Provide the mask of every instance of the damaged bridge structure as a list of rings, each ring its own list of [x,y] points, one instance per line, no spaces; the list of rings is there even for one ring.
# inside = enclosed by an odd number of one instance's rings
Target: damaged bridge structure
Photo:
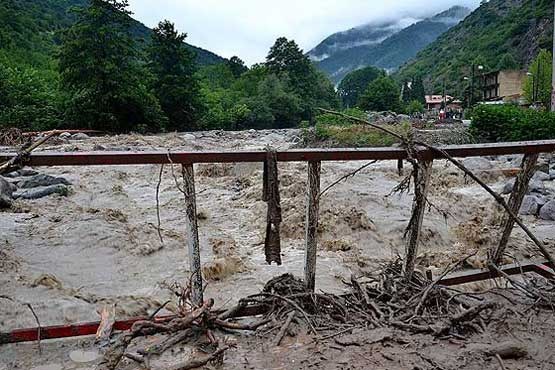
[[[555,140],[544,141],[463,145],[437,148],[422,146],[417,143],[409,148],[327,149],[305,149],[281,151],[269,150],[254,151],[190,152],[88,152],[62,153],[43,152],[29,153],[19,157],[20,165],[35,167],[68,166],[179,165],[182,169],[183,189],[185,201],[186,217],[183,221],[186,232],[186,245],[191,274],[191,301],[197,307],[202,306],[205,300],[203,296],[204,286],[201,270],[202,257],[200,251],[196,203],[197,182],[193,165],[200,164],[244,163],[259,163],[264,166],[264,176],[263,199],[268,203],[265,249],[267,262],[281,264],[280,227],[282,217],[280,203],[278,164],[284,162],[305,162],[307,179],[306,198],[304,270],[303,280],[307,291],[315,291],[318,242],[318,219],[320,198],[322,194],[320,177],[322,162],[349,161],[407,161],[415,167],[408,178],[408,186],[413,183],[415,196],[413,203],[413,210],[406,236],[405,254],[403,258],[403,273],[409,277],[414,273],[429,190],[432,168],[435,160],[450,160],[463,171],[469,171],[457,165],[459,158],[510,155],[523,155],[522,164],[508,202],[484,184],[480,184],[499,202],[504,206],[506,212],[498,243],[488,252],[492,268],[448,274],[437,277],[428,274],[428,280],[439,286],[451,286],[527,273],[535,273],[550,279],[554,279],[553,261],[545,245],[530,232],[517,216],[530,181],[537,168],[539,154],[555,152]],[[99,328],[100,322],[16,330],[9,333],[0,333],[0,344],[88,335],[95,334]],[[515,224],[521,227],[538,247],[545,258],[539,262],[528,262],[517,265],[498,266],[505,252]],[[143,318],[133,318],[113,324],[115,330],[127,330]],[[1,154],[0,163],[9,162],[17,154]],[[479,183],[480,179],[470,173],[466,174]]]

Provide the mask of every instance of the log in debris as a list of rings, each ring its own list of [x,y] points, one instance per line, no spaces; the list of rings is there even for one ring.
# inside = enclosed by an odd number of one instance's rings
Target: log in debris
[[[16,171],[23,168],[28,160],[31,153],[36,149],[45,143],[50,139],[60,133],[56,131],[55,131],[44,134],[46,135],[34,142],[24,146],[13,158],[6,162],[0,165],[0,175],[2,175]]]

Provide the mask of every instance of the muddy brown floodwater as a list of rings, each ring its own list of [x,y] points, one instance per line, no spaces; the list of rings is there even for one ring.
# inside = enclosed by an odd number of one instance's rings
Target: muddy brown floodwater
[[[118,318],[148,315],[170,297],[165,285],[187,279],[189,275],[185,241],[183,196],[176,187],[174,174],[179,178],[180,169],[165,165],[160,189],[161,243],[157,230],[156,191],[160,166],[144,166],[36,168],[38,172],[66,178],[72,183],[69,196],[52,196],[37,200],[17,200],[14,209],[0,214],[0,294],[32,305],[43,326],[99,320],[99,309],[108,303],[116,303]],[[271,277],[289,272],[302,277],[306,175],[306,163],[279,163],[280,185],[283,212],[282,235],[283,266],[266,266],[263,251],[266,205],[262,200],[262,164],[196,165],[201,252],[204,274],[208,281],[206,296],[215,298],[217,307],[229,306],[242,297],[258,292]],[[331,189],[321,200],[317,281],[317,290],[340,294],[345,287],[341,280],[373,270],[382,262],[394,259],[403,253],[403,234],[410,215],[412,194],[390,194],[401,179],[395,162],[383,161]],[[438,271],[474,251],[480,251],[464,268],[482,268],[486,249],[495,240],[501,212],[487,194],[447,163],[438,160],[434,165],[431,200],[435,206],[450,213],[447,218],[432,208],[425,216],[419,268]],[[371,368],[400,369],[433,368],[420,354],[449,358],[455,347],[460,349],[462,344],[455,341],[437,344],[432,338],[399,337],[388,346],[383,343],[359,346],[351,350],[313,342],[310,338],[299,335],[277,350],[259,345],[253,336],[239,336],[240,348],[226,355],[226,369],[296,369],[307,368],[354,369]],[[236,132],[208,132],[151,136],[129,135],[60,141],[45,147],[41,151],[160,150],[182,151],[263,149],[268,146],[283,150],[300,145],[302,133],[298,129]],[[40,355],[34,343],[0,347],[0,370],[15,369],[46,370],[92,369],[95,354],[89,338],[76,340],[45,342]],[[0,299],[0,332],[37,325],[28,308]],[[499,169],[519,166],[518,158],[503,157],[467,163],[482,174],[494,188],[501,189],[508,180]],[[361,166],[360,162],[325,162],[322,167],[322,188]],[[519,230],[510,241],[510,251],[518,259],[534,258],[538,254]],[[553,249],[555,230],[553,223],[526,216],[525,221]],[[541,320],[553,329],[552,317],[548,315]],[[401,363],[395,358],[406,347]],[[456,362],[446,362],[441,368],[449,368]],[[172,356],[186,356],[186,349]],[[544,369],[554,369],[553,361]],[[540,332],[537,321],[532,329]],[[542,344],[553,344],[544,338]],[[494,362],[488,368],[499,368]],[[482,361],[476,368],[484,369]],[[553,188],[553,181],[545,186]]]

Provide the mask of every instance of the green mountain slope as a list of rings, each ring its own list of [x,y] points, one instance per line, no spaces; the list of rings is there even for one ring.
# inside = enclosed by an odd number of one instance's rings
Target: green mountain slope
[[[470,9],[457,6],[446,11],[413,24],[401,30],[397,30],[378,42],[372,43],[364,43],[352,36],[350,42],[354,46],[335,51],[319,62],[318,66],[325,72],[337,83],[347,74],[352,71],[367,66],[374,66],[391,71],[395,70],[412,58],[421,50],[435,40],[442,34],[457,24],[470,13]]]
[[[542,47],[550,50],[552,46],[553,24],[552,25],[554,0],[491,0],[485,2],[462,22],[445,33],[418,54],[416,58],[402,67],[397,75],[401,79],[420,73],[424,78],[429,90],[437,92],[441,91],[444,80],[449,94],[461,96],[465,85],[464,76],[470,76],[472,63],[485,65],[486,71],[495,69],[504,55],[509,54],[522,66],[527,66]]]
[[[74,15],[70,12],[71,7],[87,5],[87,0],[0,0],[0,55],[0,62],[10,65],[16,65],[22,63],[35,66],[51,64],[54,56],[57,41],[57,31],[67,27],[74,21]],[[215,54],[200,48],[188,45],[197,55],[198,62],[203,65],[219,63],[225,60]],[[133,33],[137,39],[149,41],[151,30],[139,22],[133,20]]]

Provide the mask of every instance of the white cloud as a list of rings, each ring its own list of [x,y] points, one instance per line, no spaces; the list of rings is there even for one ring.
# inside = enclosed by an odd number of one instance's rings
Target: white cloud
[[[420,18],[445,10],[454,5],[465,5],[473,8],[479,4],[479,0],[429,0],[424,3],[420,0],[284,0],[278,1],[270,0],[130,0],[131,10],[135,13],[134,17],[151,27],[164,18],[175,22],[180,31],[188,33],[188,42],[227,57],[238,55],[250,64],[262,61],[276,38],[283,36],[294,39],[307,51],[315,46],[323,39],[333,33],[371,22],[409,17]]]

